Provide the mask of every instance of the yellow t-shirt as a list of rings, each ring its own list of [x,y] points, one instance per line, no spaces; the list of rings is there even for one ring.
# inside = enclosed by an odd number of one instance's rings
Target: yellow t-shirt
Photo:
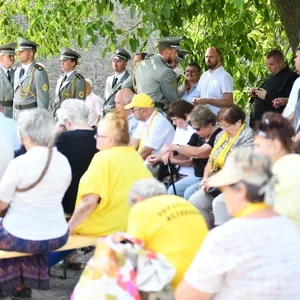
[[[283,215],[288,217],[298,228],[300,231],[300,203],[299,199],[300,187],[300,155],[296,154],[289,154],[284,156],[278,160],[273,164],[273,173],[277,176],[278,182],[275,186],[275,191],[276,195],[274,209],[277,212]]]
[[[143,160],[133,147],[127,147],[116,147],[98,152],[94,157],[90,164],[89,168],[81,178],[79,185],[76,203],[76,207],[85,195],[93,193],[98,195],[101,199],[99,204],[93,212],[88,217],[88,218],[75,229],[75,233],[79,234],[95,236],[105,236],[120,231],[125,231],[127,226],[128,216],[129,212],[128,197],[129,192],[135,182],[140,179],[153,177],[146,167]]]
[[[155,252],[163,254],[167,259],[177,270],[176,275],[172,282],[174,288],[180,283],[183,278],[184,274],[190,265],[201,245],[208,231],[206,223],[195,207],[182,198],[172,195],[164,195],[151,198],[138,203],[132,207],[129,215],[128,226],[128,233],[131,235],[144,241],[146,248]]]

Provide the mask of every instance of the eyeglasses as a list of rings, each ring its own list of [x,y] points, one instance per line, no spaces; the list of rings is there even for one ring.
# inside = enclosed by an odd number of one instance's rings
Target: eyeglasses
[[[131,110],[134,114],[135,111],[142,110],[144,108],[138,108],[136,109],[132,108]]]
[[[263,131],[262,131],[258,129],[256,132],[257,135],[261,137],[266,139],[270,139],[273,140],[274,138]]]
[[[191,127],[196,131],[200,131],[201,127]]]

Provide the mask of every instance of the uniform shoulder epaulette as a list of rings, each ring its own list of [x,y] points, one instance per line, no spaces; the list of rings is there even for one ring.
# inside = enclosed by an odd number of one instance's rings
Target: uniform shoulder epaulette
[[[84,79],[84,78],[81,74],[77,73],[76,72],[75,77],[79,79]]]
[[[34,64],[34,68],[35,68],[40,71],[44,70],[44,67],[39,64],[40,63],[36,63]]]

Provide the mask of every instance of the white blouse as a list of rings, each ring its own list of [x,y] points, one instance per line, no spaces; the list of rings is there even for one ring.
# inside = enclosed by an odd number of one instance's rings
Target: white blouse
[[[65,234],[68,230],[68,226],[64,217],[64,211],[61,203],[64,195],[71,181],[71,169],[67,158],[54,148],[53,153],[49,167],[43,179],[33,188],[25,192],[17,192],[16,188],[23,188],[28,186],[37,180],[45,167],[48,155],[48,149],[45,147],[37,146],[32,148],[25,154],[11,161],[0,182],[0,201],[9,203],[9,208],[3,220],[3,227],[11,234],[22,239],[33,240],[44,240],[57,238]]]

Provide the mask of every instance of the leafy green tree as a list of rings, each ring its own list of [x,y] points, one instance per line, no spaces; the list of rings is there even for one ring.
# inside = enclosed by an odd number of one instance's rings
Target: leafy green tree
[[[39,52],[45,56],[56,54],[62,46],[76,42],[80,48],[87,49],[92,44],[97,45],[99,38],[104,38],[106,47],[103,52],[103,56],[115,50],[116,46],[129,46],[133,52],[146,49],[148,38],[154,32],[158,32],[160,36],[174,35],[183,36],[182,47],[190,51],[187,61],[198,61],[205,70],[204,54],[207,47],[214,46],[220,48],[224,55],[224,68],[231,73],[235,82],[235,101],[247,107],[248,99],[246,91],[248,87],[256,87],[267,76],[267,70],[264,63],[264,54],[271,49],[281,49],[287,56],[288,61],[292,61],[292,53],[290,44],[295,51],[295,36],[286,21],[282,22],[276,9],[275,3],[282,19],[288,17],[286,2],[296,5],[300,0],[283,1],[261,0],[126,0],[113,1],[109,0],[37,0],[33,1],[23,0],[0,0],[0,42],[7,42],[22,36],[33,39],[41,45]],[[128,28],[123,28],[119,26],[117,11],[121,9],[128,13],[128,17],[135,25]],[[286,34],[289,30],[290,43]]]

